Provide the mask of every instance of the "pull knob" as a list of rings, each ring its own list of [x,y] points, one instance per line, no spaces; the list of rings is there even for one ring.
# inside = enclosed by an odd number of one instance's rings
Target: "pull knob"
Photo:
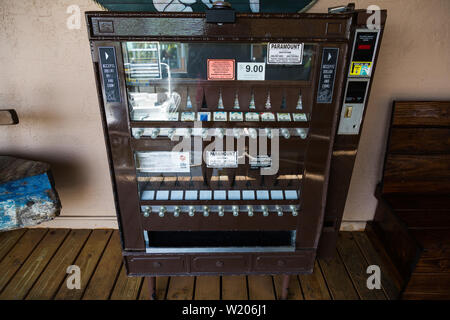
[[[175,206],[174,208],[174,212],[173,213],[174,217],[179,217],[179,215],[181,211],[181,210],[179,206]]]
[[[175,132],[176,132],[175,129],[170,129],[168,133],[168,137],[170,140],[174,140]]]
[[[269,214],[269,212],[267,206],[263,205],[262,207],[261,205],[261,208],[263,212],[263,216],[268,216]]]
[[[155,127],[152,131],[151,136],[152,139],[156,139],[158,137],[160,130],[156,128]]]
[[[163,206],[161,206],[159,210],[159,215],[160,217],[164,217],[166,210],[167,209]]]
[[[289,139],[291,135],[290,134],[289,130],[287,128],[283,128],[282,130],[281,128],[281,133],[285,139]]]
[[[202,139],[207,139],[208,135],[208,130],[207,128],[203,128],[202,131]]]
[[[270,139],[272,139],[272,130],[269,128],[265,128],[265,132],[267,137]]]
[[[276,209],[278,216],[283,216],[283,211],[281,207],[277,205],[276,208]]]
[[[222,206],[218,206],[218,214],[220,217],[224,216],[224,207]]]
[[[290,205],[290,208],[293,216],[297,216],[298,214],[298,213],[297,209],[295,205]]]
[[[250,205],[247,206],[248,216],[251,217],[254,215],[254,211],[252,206]]]
[[[144,217],[149,217],[149,216],[151,212],[151,207],[145,207],[142,213]]]
[[[239,139],[241,136],[241,129],[237,128],[234,128],[233,130],[233,134],[236,139]]]
[[[216,128],[216,135],[219,139],[223,139],[225,134],[225,130],[222,128]]]
[[[184,137],[186,138],[190,138],[192,134],[192,129],[190,128],[186,128],[184,131]]]
[[[144,132],[144,130],[142,129],[137,129],[133,130],[133,137],[136,139],[140,139]]]
[[[256,139],[257,137],[257,130],[253,128],[250,128],[249,131],[249,135],[251,139]]]
[[[209,207],[207,206],[203,206],[203,213],[204,217],[208,217],[209,215]]]
[[[305,139],[307,136],[307,129],[303,128],[298,128],[296,129],[298,136],[300,136],[301,139]]]
[[[233,216],[238,216],[239,214],[239,207],[235,205],[233,206],[232,207]]]
[[[193,206],[189,206],[188,210],[188,214],[191,218],[192,217],[195,215],[195,207]]]

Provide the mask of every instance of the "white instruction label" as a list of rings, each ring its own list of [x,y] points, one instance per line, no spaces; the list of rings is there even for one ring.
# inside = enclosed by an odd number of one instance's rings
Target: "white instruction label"
[[[268,43],[267,48],[267,63],[270,64],[298,65],[302,64],[303,57],[303,53],[304,43]]]
[[[138,170],[142,172],[167,172],[171,173],[180,172],[178,173],[190,172],[190,152],[140,152],[136,154],[139,165]]]
[[[238,167],[237,156],[237,152],[235,151],[207,151],[206,157],[207,163],[207,167],[210,168],[236,168]]]
[[[251,80],[264,81],[265,79],[265,63],[245,62],[239,62],[237,68],[237,80]]]
[[[259,155],[256,157],[250,157],[249,161],[250,167],[251,169],[255,169],[262,168],[271,167],[272,163],[272,158],[266,155]]]

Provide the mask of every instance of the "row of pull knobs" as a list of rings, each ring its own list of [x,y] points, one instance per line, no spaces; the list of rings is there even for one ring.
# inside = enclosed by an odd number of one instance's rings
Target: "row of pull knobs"
[[[307,130],[303,128],[296,128],[295,131],[296,135],[303,139],[307,138]],[[219,138],[219,139],[223,139],[226,133],[225,128],[215,128],[215,136]],[[291,135],[290,129],[285,128],[280,129],[280,134],[286,139],[290,139]],[[255,139],[258,137],[258,133],[257,129],[252,128],[248,129],[249,138]],[[241,129],[233,128],[233,136],[237,139],[241,138],[243,133]],[[139,129],[134,131],[133,132],[133,136],[137,139],[141,138],[144,133],[144,129]],[[160,134],[160,129],[154,128],[151,132],[150,137],[155,140]],[[176,137],[176,129],[172,129],[167,132],[167,137],[172,140]],[[271,139],[273,138],[273,133],[271,128],[265,128],[265,133],[268,138]],[[193,132],[191,128],[187,128],[184,132],[183,136],[187,138],[191,137],[192,133]],[[208,129],[203,128],[201,134],[202,138],[205,139],[207,138],[209,134]]]
[[[159,208],[158,215],[163,218],[167,213],[166,207],[162,206]],[[179,217],[181,213],[181,208],[175,205],[173,212],[173,217]],[[218,216],[223,217],[225,213],[225,208],[222,206],[217,206],[217,212]],[[207,206],[203,206],[202,213],[204,217],[208,217],[210,214],[210,208]],[[143,217],[149,217],[152,212],[151,207],[146,207],[143,211]],[[196,211],[195,206],[189,206],[187,213],[191,217],[195,215]],[[283,216],[284,212],[282,206],[275,206],[275,210],[278,216]],[[296,206],[290,204],[290,212],[293,216],[297,216],[298,212]],[[254,216],[254,209],[250,204],[247,208],[247,213],[249,217]],[[232,212],[233,216],[239,216],[239,206],[232,206]],[[269,216],[269,208],[266,206],[261,206],[263,216]]]

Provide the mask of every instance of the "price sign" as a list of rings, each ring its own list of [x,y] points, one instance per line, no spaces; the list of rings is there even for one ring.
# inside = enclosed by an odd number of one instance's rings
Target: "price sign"
[[[265,79],[265,63],[243,62],[239,62],[238,65],[237,69],[238,73],[237,78],[239,80],[251,80],[264,81]]]

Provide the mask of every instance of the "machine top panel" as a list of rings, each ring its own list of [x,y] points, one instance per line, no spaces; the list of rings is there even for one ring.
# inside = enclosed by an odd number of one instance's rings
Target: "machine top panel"
[[[256,39],[286,39],[290,38],[307,39],[332,39],[342,41],[350,39],[350,28],[353,18],[352,14],[329,15],[325,14],[236,14],[236,23],[227,23],[223,24],[207,23],[205,14],[165,13],[129,13],[107,12],[87,12],[86,17],[89,30],[90,40],[97,40],[114,39],[118,40],[127,39],[161,39],[165,37],[172,39],[182,39],[188,37],[192,40],[196,38],[212,40],[216,37],[220,39],[245,39],[249,40]]]

